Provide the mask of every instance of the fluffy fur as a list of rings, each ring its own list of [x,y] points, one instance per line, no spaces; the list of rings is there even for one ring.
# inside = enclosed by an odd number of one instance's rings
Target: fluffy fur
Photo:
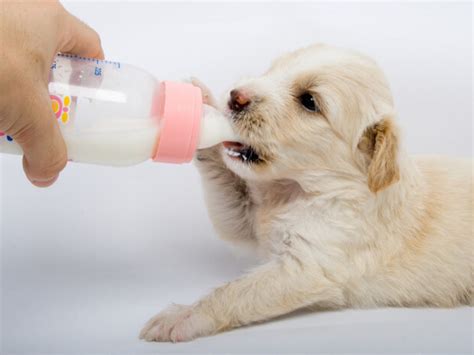
[[[201,151],[196,161],[202,176],[210,217],[221,238],[260,250],[265,263],[247,274],[218,288],[192,306],[173,306],[150,320],[141,333],[143,339],[161,341],[185,341],[254,322],[259,322],[303,308],[322,308],[397,306],[426,306],[449,307],[472,303],[473,275],[473,203],[472,161],[439,157],[410,157],[403,151],[396,124],[392,96],[384,75],[372,60],[352,51],[317,44],[283,56],[261,77],[243,80],[235,87],[252,100],[242,112],[228,112],[243,143],[252,147],[259,157],[259,161],[251,163],[228,156],[222,146]],[[317,106],[313,112],[302,107],[301,96],[310,94]],[[214,103],[207,90],[205,100]]]

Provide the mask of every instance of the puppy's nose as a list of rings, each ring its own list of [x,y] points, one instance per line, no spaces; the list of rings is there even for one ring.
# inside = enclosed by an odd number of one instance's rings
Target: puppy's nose
[[[234,111],[239,112],[241,111],[251,103],[249,96],[245,94],[241,91],[233,89],[230,93],[230,99],[228,103],[230,109]]]

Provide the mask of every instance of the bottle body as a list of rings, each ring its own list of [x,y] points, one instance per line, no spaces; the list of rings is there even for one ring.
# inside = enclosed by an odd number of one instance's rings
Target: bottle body
[[[117,62],[104,61],[67,55],[57,54],[51,68],[48,88],[50,95],[52,107],[67,147],[68,159],[72,161],[109,165],[131,165],[150,159],[158,131],[158,122],[151,119],[151,109],[154,92],[159,86],[159,82],[151,75],[137,68]],[[0,139],[0,151],[8,153],[22,153],[20,148],[10,136],[4,134]]]
[[[185,146],[192,153],[198,144],[199,137],[195,137],[193,142],[186,141],[186,128],[182,134],[176,129],[170,133],[176,116],[192,107],[198,107],[191,113],[201,115],[205,110],[200,109],[201,102],[199,90],[199,103],[190,103],[188,99],[180,100],[182,95],[166,95],[166,87],[164,82],[160,82],[147,72],[129,65],[117,62],[105,61],[59,54],[51,66],[49,89],[52,107],[68,149],[68,159],[72,161],[106,165],[120,166],[133,165],[152,158],[156,160],[174,162],[172,150],[170,159],[160,159],[159,151],[165,151],[166,142],[173,141],[173,149]],[[0,131],[0,152],[23,154],[21,149],[10,136]],[[183,117],[185,126],[198,125],[202,126],[206,119],[190,123],[187,115]],[[163,116],[171,110],[175,113],[172,119],[164,120]],[[185,84],[169,83],[177,87],[177,91],[182,92]],[[194,127],[193,136],[199,135],[199,128]],[[196,102],[196,90],[192,94]],[[162,129],[166,136],[160,137]],[[212,112],[211,116],[215,119],[216,113]]]
[[[151,109],[154,92],[159,84],[153,76],[137,68],[117,62],[103,61],[64,55],[58,55],[51,67],[49,90],[53,108],[67,146],[69,159],[73,161],[113,165],[130,165],[144,161],[150,157],[158,131],[157,121],[151,119]],[[65,117],[65,109],[69,114]]]

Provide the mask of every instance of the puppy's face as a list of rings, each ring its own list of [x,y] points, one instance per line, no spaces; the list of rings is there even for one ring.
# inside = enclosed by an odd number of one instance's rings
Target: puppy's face
[[[392,100],[389,88],[382,73],[372,60],[353,52],[323,45],[315,45],[286,55],[278,59],[263,76],[240,81],[227,97],[227,110],[233,122],[234,128],[241,138],[240,142],[224,142],[223,147],[223,156],[228,167],[243,178],[256,180],[291,179],[311,170],[338,172],[342,174],[355,173],[358,169],[364,171],[364,162],[373,157],[375,150],[375,135],[361,147],[361,142],[373,125],[380,121],[383,115],[392,111]]]

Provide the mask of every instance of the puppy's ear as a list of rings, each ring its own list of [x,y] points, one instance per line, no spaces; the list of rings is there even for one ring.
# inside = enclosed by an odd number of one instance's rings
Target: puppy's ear
[[[368,176],[368,185],[370,190],[375,193],[398,181],[400,176],[399,174],[398,155],[398,133],[392,117],[384,117],[378,122],[366,128],[358,144],[358,148],[369,157]]]

